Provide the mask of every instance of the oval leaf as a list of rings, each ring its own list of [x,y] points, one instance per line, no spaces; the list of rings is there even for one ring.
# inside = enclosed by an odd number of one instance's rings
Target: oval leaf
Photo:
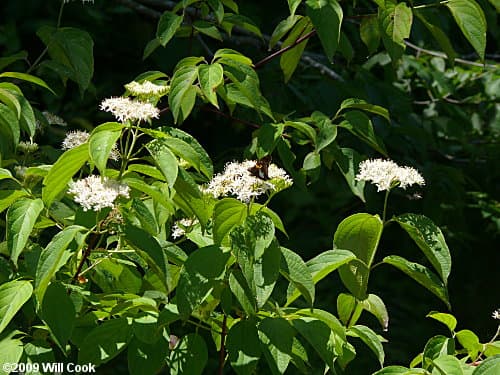
[[[92,132],[89,139],[89,153],[91,158],[102,175],[106,169],[106,165],[112,149],[114,148],[124,126],[122,124],[114,122],[109,122],[96,127]]]
[[[20,309],[30,298],[33,292],[33,288],[30,282],[25,280],[14,280],[0,285],[0,334]]]

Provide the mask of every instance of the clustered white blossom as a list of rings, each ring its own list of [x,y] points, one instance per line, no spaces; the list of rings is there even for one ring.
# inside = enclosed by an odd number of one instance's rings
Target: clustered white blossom
[[[494,311],[493,311],[492,315],[493,319],[500,320],[500,308],[498,309]]]
[[[167,85],[158,85],[146,80],[141,83],[134,81],[125,85],[125,87],[132,95],[137,96],[162,96],[168,93],[171,87]]]
[[[367,160],[360,163],[359,168],[359,172],[356,176],[356,180],[361,181],[367,181],[377,185],[377,191],[382,191],[391,189],[393,187],[398,186],[404,189],[414,184],[425,185],[425,180],[416,169],[407,166],[401,167],[391,160],[377,159]]]
[[[120,196],[127,198],[129,197],[129,187],[117,181],[95,175],[91,175],[83,179],[70,183],[69,193],[75,195],[74,200],[82,206],[84,211],[91,210],[98,211],[106,207],[114,208],[114,201]]]
[[[172,231],[171,235],[173,239],[175,239],[183,236],[186,234],[186,230],[198,223],[198,220],[193,218],[183,218],[183,219],[176,221],[172,227]]]
[[[63,141],[61,147],[63,150],[67,150],[75,148],[85,143],[89,140],[90,136],[89,132],[83,131],[72,131],[67,133]],[[109,157],[109,159],[117,161],[120,157],[117,145],[115,144],[111,150]]]
[[[270,191],[278,192],[292,185],[293,183],[292,179],[287,175],[285,171],[274,164],[269,165],[268,170],[268,174],[269,180],[264,180],[252,175],[249,170],[256,165],[256,160],[248,160],[241,162],[231,162],[226,165],[223,172],[214,176],[206,188],[202,189],[207,193],[211,194],[216,198],[223,196],[234,196],[241,201],[247,203],[253,198]]]
[[[159,117],[159,111],[156,107],[149,103],[144,102],[123,97],[114,97],[103,100],[100,106],[101,110],[112,113],[120,122],[130,121],[145,121]]]

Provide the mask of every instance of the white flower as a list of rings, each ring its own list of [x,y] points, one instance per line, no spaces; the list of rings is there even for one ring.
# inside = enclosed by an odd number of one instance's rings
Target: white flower
[[[198,223],[198,220],[193,218],[192,219],[188,218],[185,218],[180,220],[176,221],[172,227],[172,232],[171,234],[173,239],[175,239],[183,236],[186,234],[186,230]]]
[[[293,183],[292,179],[288,176],[284,170],[272,164],[268,167],[268,180],[264,180],[251,174],[249,170],[256,165],[256,160],[247,160],[240,163],[236,162],[231,162],[226,165],[223,172],[214,176],[207,186],[203,191],[216,197],[234,195],[240,201],[247,203],[253,198],[270,191],[278,192],[292,185]]]
[[[67,150],[75,148],[85,143],[89,140],[90,136],[89,132],[81,131],[72,131],[67,133],[65,138],[62,143],[61,147],[63,150]],[[119,160],[120,156],[116,143],[111,150],[109,157],[109,159],[116,161]]]
[[[125,85],[125,87],[132,95],[137,96],[155,96],[157,97],[165,95],[169,92],[171,86],[165,85],[158,85],[146,80],[141,83],[134,81]]]
[[[366,160],[360,163],[359,168],[359,172],[356,177],[356,180],[361,181],[368,181],[376,185],[378,190],[376,191],[382,191],[391,189],[393,187],[398,186],[404,189],[414,184],[425,185],[425,180],[416,169],[409,167],[403,167],[399,166],[394,162],[390,160],[376,159],[371,160]]]
[[[114,201],[120,196],[127,198],[129,197],[129,187],[116,181],[111,180],[106,177],[101,178],[100,176],[92,175],[89,177],[70,183],[70,188],[68,192],[75,195],[74,200],[82,206],[84,211],[90,210],[98,211],[106,207],[114,208]]]
[[[54,125],[67,126],[67,124],[65,120],[58,116],[54,114],[47,111],[43,111],[42,114],[45,118],[46,120],[49,124]]]
[[[111,112],[120,122],[131,121],[145,121],[159,117],[159,110],[151,104],[149,103],[122,97],[116,97],[103,100],[99,108],[104,111]]]
[[[494,319],[499,320],[500,320],[500,309],[496,309],[498,310],[493,311],[492,316]]]

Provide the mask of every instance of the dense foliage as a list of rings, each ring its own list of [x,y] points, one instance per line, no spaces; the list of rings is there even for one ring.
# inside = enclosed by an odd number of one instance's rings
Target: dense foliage
[[[37,1],[4,1],[0,6],[0,227],[0,364],[20,364],[0,371],[45,372],[41,364],[59,362],[97,365],[99,373],[170,374],[232,373],[377,374],[493,374],[500,369],[500,344],[495,320],[500,318],[495,292],[500,227],[499,178],[500,91],[498,1],[454,0],[438,2],[303,0],[248,2],[228,0],[195,0]]]

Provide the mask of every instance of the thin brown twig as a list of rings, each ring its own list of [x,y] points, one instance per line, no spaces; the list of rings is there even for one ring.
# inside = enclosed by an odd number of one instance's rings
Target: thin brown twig
[[[219,362],[218,375],[223,375],[224,364],[225,360],[225,340],[227,332],[227,317],[224,313],[223,318],[222,324],[221,341],[221,345],[219,353]]]
[[[87,248],[86,248],[78,265],[76,272],[71,281],[71,284],[74,284],[78,279],[82,270],[84,264],[90,255],[91,252],[97,243],[99,236],[97,233],[93,233],[90,238]]]

